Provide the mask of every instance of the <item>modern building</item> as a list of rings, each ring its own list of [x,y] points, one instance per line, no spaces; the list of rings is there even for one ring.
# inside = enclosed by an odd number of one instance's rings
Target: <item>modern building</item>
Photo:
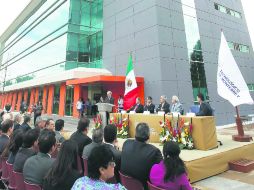
[[[195,102],[198,92],[202,92],[215,110],[217,125],[234,122],[235,109],[227,101],[219,97],[217,93],[216,78],[218,55],[221,31],[222,29],[227,39],[228,43],[251,92],[254,88],[254,56],[242,6],[240,0],[226,0],[222,1],[214,0],[87,0],[32,0],[26,8],[10,26],[0,38],[0,52],[2,90],[1,105],[9,103],[18,110],[22,101],[26,101],[31,105],[38,101],[42,101],[47,114],[71,115],[77,116],[75,104],[79,97],[92,100],[97,100],[109,90],[113,91],[115,99],[124,92],[124,78],[129,55],[133,55],[134,68],[140,90],[140,97],[144,100],[144,96],[152,96],[155,104],[159,104],[159,95],[166,95],[170,101],[172,95],[177,95],[184,106],[186,113]],[[254,106],[240,106],[240,111],[242,115],[254,113]]]

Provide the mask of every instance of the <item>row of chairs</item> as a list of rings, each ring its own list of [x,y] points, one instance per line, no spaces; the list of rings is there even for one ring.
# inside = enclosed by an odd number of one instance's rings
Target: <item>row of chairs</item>
[[[24,181],[23,175],[22,173],[13,171],[13,165],[8,163],[7,160],[7,158],[1,158],[0,167],[1,173],[2,171],[1,179],[4,184],[11,190],[41,190],[41,187],[38,185],[29,183]]]

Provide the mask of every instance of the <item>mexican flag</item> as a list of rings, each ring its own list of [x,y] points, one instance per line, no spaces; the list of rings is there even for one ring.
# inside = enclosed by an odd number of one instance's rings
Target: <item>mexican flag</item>
[[[130,54],[127,67],[127,69],[125,82],[125,86],[124,103],[124,110],[127,110],[131,108],[136,103],[136,99],[138,96],[138,89],[135,76],[133,66],[132,57]]]

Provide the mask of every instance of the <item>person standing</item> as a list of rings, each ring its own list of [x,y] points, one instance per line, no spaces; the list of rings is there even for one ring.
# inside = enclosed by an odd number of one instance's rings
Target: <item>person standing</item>
[[[42,103],[39,101],[34,107],[33,109],[34,113],[34,125],[35,127],[36,119],[39,115],[40,116],[41,116],[43,108]]]
[[[115,105],[114,104],[114,98],[112,96],[112,92],[110,91],[107,92],[107,97],[105,98],[104,103],[107,103]],[[111,113],[112,113],[112,109],[111,112],[107,112],[106,113],[106,118],[107,122],[106,122],[108,125],[109,115]]]
[[[82,116],[82,105],[83,103],[81,98],[80,97],[76,104],[76,108],[79,114],[79,118],[83,117]]]
[[[155,107],[155,106],[152,102],[152,97],[150,96],[148,96],[146,100],[146,105],[144,107],[144,111],[149,111],[150,113],[154,113]]]
[[[123,109],[123,99],[122,95],[119,95],[118,102],[118,111],[120,114]]]

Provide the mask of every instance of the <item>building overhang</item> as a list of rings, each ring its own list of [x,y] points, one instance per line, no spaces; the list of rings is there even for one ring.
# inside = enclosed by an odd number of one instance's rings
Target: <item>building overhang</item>
[[[108,77],[106,76],[110,76],[113,74],[111,72],[105,69],[91,68],[78,68],[74,69],[61,72],[54,73],[50,73],[47,75],[41,77],[35,78],[31,80],[18,83],[14,84],[10,86],[6,86],[4,91],[6,92],[11,91],[22,89],[30,88],[40,86],[46,85],[53,84],[75,80],[84,80],[88,78],[91,78],[104,75],[102,76]]]
[[[93,84],[107,82],[125,82],[125,76],[116,76],[102,75],[99,75],[90,77],[83,78],[70,80],[66,81],[66,85],[71,85],[82,84],[80,85],[89,84]],[[136,82],[139,83],[144,83],[144,78],[142,77],[136,77]]]

